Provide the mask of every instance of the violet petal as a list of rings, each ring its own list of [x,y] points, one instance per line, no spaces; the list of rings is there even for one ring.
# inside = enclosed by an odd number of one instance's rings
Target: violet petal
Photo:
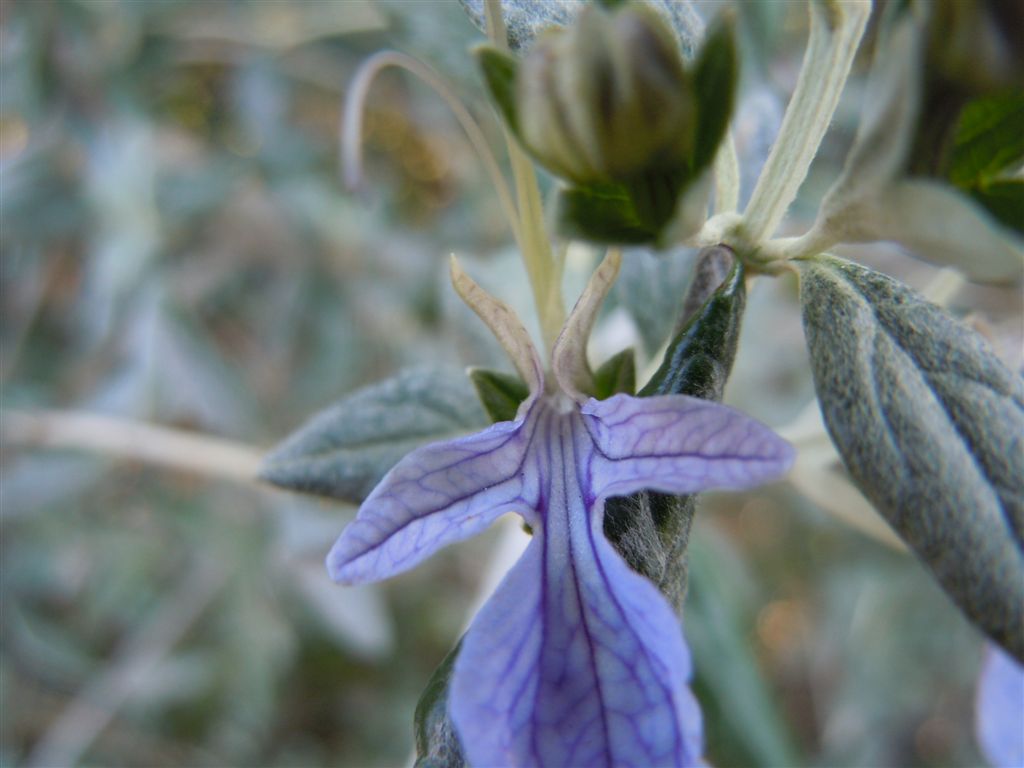
[[[993,644],[987,650],[978,689],[976,715],[976,727],[979,746],[992,768],[1019,768],[1024,765],[1024,666]]]
[[[480,533],[501,515],[514,510],[526,514],[536,505],[536,494],[520,471],[530,431],[528,404],[515,422],[500,422],[479,433],[422,447],[407,455],[387,474],[361,506],[355,520],[342,532],[326,559],[331,578],[341,583],[361,583],[383,579],[412,568],[442,547]]]
[[[586,469],[592,450],[591,438],[578,414],[560,414],[547,410],[538,427],[536,471],[541,475],[543,528],[537,530],[526,552],[473,622],[463,642],[452,681],[450,710],[471,766],[682,766],[698,764],[701,751],[701,715],[687,683],[692,667],[678,620],[665,599],[648,580],[630,570],[603,536],[601,513],[587,483]]]
[[[710,401],[678,395],[637,398],[626,395],[618,395],[603,401],[589,400],[581,409],[598,453],[594,458],[591,483],[599,496],[626,495],[644,489],[681,494],[710,489],[746,489],[780,477],[791,467],[795,453],[791,446],[766,426],[735,410]]]

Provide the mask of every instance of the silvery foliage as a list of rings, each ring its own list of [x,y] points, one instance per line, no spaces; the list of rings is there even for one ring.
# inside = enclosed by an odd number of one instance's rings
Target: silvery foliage
[[[502,8],[507,28],[509,45],[515,52],[529,47],[536,37],[544,28],[569,25],[577,12],[586,4],[581,0],[546,0],[542,2],[527,0],[502,0]],[[692,60],[703,34],[704,24],[701,18],[688,0],[646,0],[646,4],[656,9],[668,19],[677,36],[684,59]],[[484,0],[459,0],[468,16],[481,31],[485,31]]]

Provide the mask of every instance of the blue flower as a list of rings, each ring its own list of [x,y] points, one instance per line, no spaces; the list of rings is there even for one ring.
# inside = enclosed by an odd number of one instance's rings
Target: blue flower
[[[689,686],[691,661],[678,619],[655,585],[631,570],[602,534],[604,499],[648,489],[684,495],[712,488],[745,489],[781,476],[792,462],[793,449],[766,427],[733,410],[708,401],[674,395],[645,398],[617,395],[601,402],[585,396],[589,375],[584,349],[598,307],[619,269],[615,254],[599,267],[552,349],[552,375],[546,375],[523,327],[509,308],[484,292],[453,264],[454,286],[498,337],[532,391],[513,421],[497,423],[480,433],[416,449],[396,465],[367,498],[328,556],[328,569],[336,582],[359,583],[384,579],[415,566],[443,546],[475,535],[508,511],[520,514],[534,531],[529,547],[470,626],[456,662],[450,687],[449,710],[469,763],[474,766],[686,766],[700,764],[702,749],[701,713]]]
[[[990,645],[987,650],[977,693],[976,724],[978,743],[989,764],[995,768],[1021,768],[1024,764],[1024,667],[1013,658],[996,646]]]

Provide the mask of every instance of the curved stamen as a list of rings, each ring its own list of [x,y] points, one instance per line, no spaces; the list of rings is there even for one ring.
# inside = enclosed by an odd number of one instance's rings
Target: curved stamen
[[[340,153],[342,161],[342,179],[349,189],[359,188],[362,178],[362,123],[368,91],[375,77],[386,67],[396,67],[410,72],[434,90],[448,105],[480,159],[494,186],[516,241],[520,243],[519,215],[508,186],[495,158],[477,122],[439,73],[429,66],[408,55],[395,51],[382,51],[372,56],[361,65],[354,78],[344,102],[340,136]]]

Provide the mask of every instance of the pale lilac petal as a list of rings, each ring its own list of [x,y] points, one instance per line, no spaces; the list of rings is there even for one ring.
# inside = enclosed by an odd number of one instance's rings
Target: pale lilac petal
[[[976,724],[979,746],[992,768],[1021,768],[1024,764],[1024,666],[994,645],[987,650],[977,695]]]
[[[710,401],[678,395],[638,398],[625,395],[617,395],[605,401],[590,400],[580,408],[597,450],[591,469],[591,486],[599,496],[624,495],[645,489],[682,494],[711,489],[746,489],[781,477],[792,465],[794,449],[766,426],[732,409]]]
[[[537,496],[536,483],[520,472],[533,427],[528,402],[521,410],[521,417],[514,422],[500,422],[477,434],[419,448],[405,457],[387,474],[361,506],[355,520],[344,530],[327,557],[327,567],[333,579],[345,583],[360,583],[387,578],[414,566],[442,547],[479,533],[505,512],[518,511],[531,519]]]
[[[477,616],[465,637],[452,680],[450,711],[469,763],[475,766],[640,766],[697,766],[701,752],[701,720],[698,705],[687,686],[691,662],[680,625],[666,600],[649,581],[630,570],[603,536],[601,517],[578,469],[585,464],[590,440],[579,417],[553,418],[541,427],[548,433],[540,466],[547,470],[544,524],[517,565]]]

